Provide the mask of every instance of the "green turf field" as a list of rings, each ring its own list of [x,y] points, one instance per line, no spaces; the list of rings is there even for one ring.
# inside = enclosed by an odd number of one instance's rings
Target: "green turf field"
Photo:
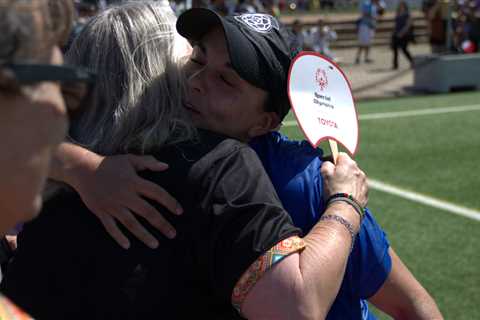
[[[360,116],[360,142],[356,159],[368,177],[397,187],[475,210],[480,212],[480,91],[442,95],[401,98],[357,103],[357,109]],[[381,191],[370,189],[369,206],[389,236],[390,242],[400,256],[436,300],[446,319],[480,319],[480,221],[467,218],[452,213]],[[398,116],[367,120],[364,115],[393,112],[427,110],[433,114]],[[294,125],[281,130],[291,138],[303,139],[301,131]],[[434,113],[450,107],[459,108],[478,105],[477,110],[443,113]],[[290,114],[286,120],[294,120]]]

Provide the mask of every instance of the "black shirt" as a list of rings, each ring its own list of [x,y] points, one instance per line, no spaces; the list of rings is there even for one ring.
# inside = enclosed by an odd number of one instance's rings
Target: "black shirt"
[[[272,185],[254,151],[242,143],[201,131],[199,142],[182,144],[160,149],[154,155],[171,166],[165,172],[142,172],[143,176],[168,190],[184,207],[185,213],[178,217],[169,213],[157,204],[153,204],[177,229],[177,237],[170,241],[147,224],[143,224],[159,239],[160,247],[153,251],[134,239],[131,249],[123,250],[109,237],[98,220],[82,203],[76,193],[63,193],[46,203],[40,218],[26,226],[19,239],[19,252],[6,277],[3,287],[6,293],[35,317],[53,319],[70,318],[117,318],[125,316],[125,310],[133,311],[132,317],[138,319],[230,319],[239,317],[230,302],[233,288],[243,273],[261,255],[281,240],[299,233],[282,207]],[[119,292],[125,287],[125,280],[139,263],[148,271],[134,296],[134,309],[130,306]],[[40,265],[32,270],[31,265],[53,241],[56,245],[55,253],[47,251]]]

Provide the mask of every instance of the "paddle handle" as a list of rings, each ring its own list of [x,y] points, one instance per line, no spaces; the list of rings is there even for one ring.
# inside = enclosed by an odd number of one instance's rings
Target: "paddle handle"
[[[338,146],[336,141],[332,139],[328,139],[329,144],[332,155],[334,165],[335,164],[336,164],[338,156]]]

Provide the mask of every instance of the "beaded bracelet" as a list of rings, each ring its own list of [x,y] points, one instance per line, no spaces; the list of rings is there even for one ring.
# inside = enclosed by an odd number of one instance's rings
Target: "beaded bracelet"
[[[321,215],[323,216],[319,219],[322,220],[332,220],[338,222],[344,226],[348,231],[351,237],[351,240],[350,253],[353,249],[355,238],[355,233],[354,233],[352,224],[343,218],[337,215],[329,214],[325,215]]]
[[[365,210],[351,194],[343,193],[336,193],[329,197],[327,201],[327,207],[331,204],[335,202],[341,201],[347,203],[352,206],[359,215],[360,216],[360,220],[362,223],[365,214]]]

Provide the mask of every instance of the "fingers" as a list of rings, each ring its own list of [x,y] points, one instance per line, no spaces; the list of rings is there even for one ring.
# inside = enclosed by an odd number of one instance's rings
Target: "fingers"
[[[133,201],[129,207],[134,212],[139,215],[143,217],[152,225],[156,228],[163,234],[167,237],[171,239],[175,237],[176,235],[175,229],[173,227],[156,209],[147,202],[141,198],[137,198],[137,199]]]
[[[359,168],[360,173],[361,187],[359,193],[357,194],[355,199],[359,202],[362,207],[366,207],[368,202],[368,191],[369,191],[368,187],[368,183],[366,174],[361,170]]]
[[[137,183],[137,190],[140,194],[161,204],[170,211],[175,214],[179,215],[183,213],[183,209],[179,203],[164,189],[158,185],[147,180],[139,179]]]
[[[143,227],[129,210],[124,208],[118,208],[116,211],[116,219],[122,224],[137,238],[148,246],[153,249],[157,248],[159,244],[156,238]]]
[[[158,161],[155,157],[147,155],[142,156],[130,154],[128,154],[127,157],[129,161],[135,169],[135,170],[139,171],[143,170],[162,171],[168,169],[168,164]]]
[[[325,178],[329,177],[333,175],[335,170],[335,166],[332,162],[328,161],[324,161],[322,164],[321,169],[321,173],[324,178]]]
[[[338,175],[341,178],[345,178],[351,176],[358,176],[361,171],[358,166],[356,162],[347,154],[341,151],[338,156],[336,165],[329,162],[326,163],[327,169],[326,167],[327,173],[334,174]]]
[[[322,164],[321,171],[324,181],[325,195],[328,196],[338,193],[346,193],[352,195],[362,206],[366,206],[368,199],[368,187],[365,174],[358,166],[356,162],[345,153],[339,153],[336,165],[330,162],[325,162]]]
[[[97,216],[100,220],[107,232],[122,248],[127,249],[130,247],[130,243],[128,239],[121,231],[118,227],[115,221],[110,215],[106,214],[98,214]]]
[[[340,152],[337,159],[337,167],[342,169],[344,168],[352,170],[355,170],[355,168],[359,168],[358,167],[355,161],[347,154],[343,152]]]
[[[166,191],[161,187],[149,181],[140,178],[137,180],[136,187],[138,193],[161,204],[173,213],[178,215],[183,213],[183,210],[180,204]],[[140,156],[129,154],[127,157],[134,168],[138,171],[146,169],[156,171],[162,171],[168,169],[168,165],[155,159],[153,156]]]
[[[335,170],[335,169],[340,168],[344,166],[347,166],[356,165],[355,161],[352,160],[347,154],[343,152],[339,152],[336,165],[334,164],[333,163],[330,159],[326,158],[322,159],[324,160],[321,168],[321,172],[327,174],[333,174]]]
[[[136,215],[143,217],[152,225],[168,238],[173,238],[176,234],[175,230],[169,222],[151,205],[141,196],[148,198],[159,203],[174,214],[181,214],[183,210],[176,200],[166,191],[156,184],[140,178],[135,171],[146,169],[160,171],[167,169],[168,165],[157,160],[151,156],[140,156],[127,154],[103,158],[101,164],[94,167],[91,175],[82,175],[81,184],[76,188],[87,207],[100,219],[106,230],[117,243],[124,248],[128,248],[131,244],[118,224],[122,224],[137,238],[151,248],[155,248],[159,245],[158,241],[137,219]]]

